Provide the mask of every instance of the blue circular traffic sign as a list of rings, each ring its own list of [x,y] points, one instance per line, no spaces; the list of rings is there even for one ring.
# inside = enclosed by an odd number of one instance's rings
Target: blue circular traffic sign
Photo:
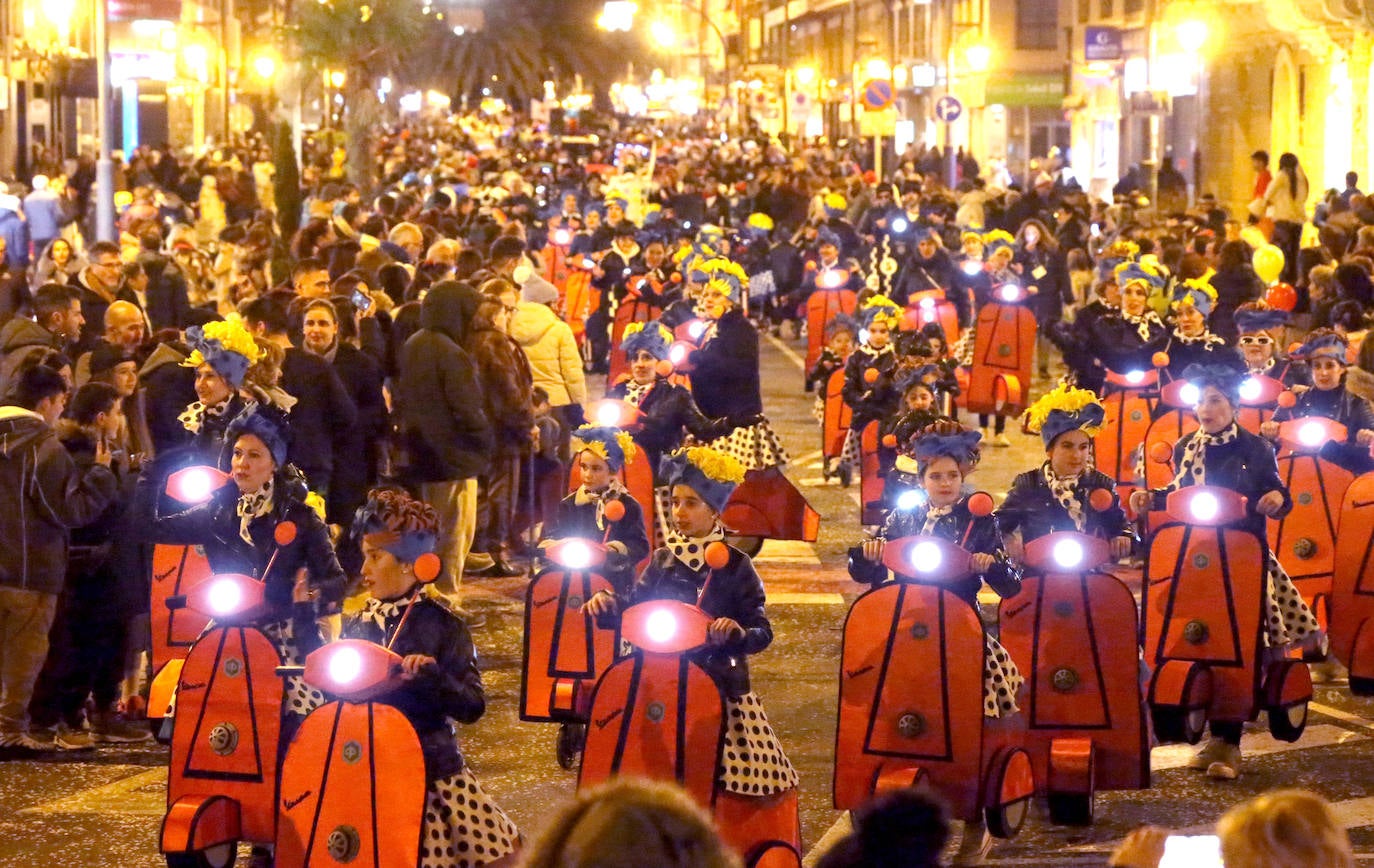
[[[935,114],[937,119],[946,123],[951,123],[957,120],[962,114],[962,104],[955,96],[946,95],[939,98],[935,104]]]

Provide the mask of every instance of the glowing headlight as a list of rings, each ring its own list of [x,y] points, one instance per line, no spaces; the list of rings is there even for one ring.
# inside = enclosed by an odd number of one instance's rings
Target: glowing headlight
[[[562,547],[559,558],[563,565],[572,569],[584,569],[591,563],[592,557],[591,549],[587,544],[580,542],[572,542]]]
[[[1179,391],[1180,400],[1186,405],[1196,405],[1200,399],[1200,390],[1194,383],[1186,383]]]
[[[867,344],[869,337],[869,333],[867,329],[860,329],[858,337],[860,344]]]
[[[908,511],[919,507],[925,500],[925,496],[921,491],[914,489],[910,489],[901,493],[896,500],[897,509],[904,511]]]
[[[694,340],[699,340],[706,329],[706,323],[699,321],[694,321],[688,325],[687,331],[690,337]]]
[[[1259,398],[1261,394],[1262,388],[1260,382],[1256,379],[1252,377],[1244,379],[1239,389],[1239,394],[1242,400],[1249,401],[1253,401]]]
[[[179,493],[178,498],[186,503],[201,503],[208,500],[215,489],[214,479],[208,471],[203,469],[194,469],[186,472],[180,477]]]
[[[222,579],[215,582],[211,587],[208,594],[208,603],[213,612],[223,615],[233,614],[238,608],[242,600],[242,591],[234,580]]]
[[[678,625],[676,619],[669,610],[660,609],[651,613],[646,620],[645,625],[646,634],[651,641],[660,644],[665,644],[671,641],[676,634]]]
[[[1014,302],[1018,300],[1020,292],[1018,287],[1012,285],[1008,285],[1002,287],[999,291],[999,295],[1002,300],[1009,302]]]
[[[971,276],[978,274],[983,269],[980,263],[970,261],[963,264],[962,269],[965,274]]]
[[[572,239],[571,233],[565,229],[559,229],[554,232],[554,243],[559,246],[565,246],[569,245]]]
[[[592,258],[588,257],[583,257],[582,264],[585,269],[593,269],[596,264]]]
[[[1145,371],[1135,370],[1126,373],[1124,376],[1125,381],[1133,385],[1139,384],[1145,380]]]
[[[840,270],[826,272],[820,276],[819,282],[822,287],[827,288],[836,288],[842,285],[847,279],[847,272]]]
[[[679,365],[685,360],[687,353],[686,348],[679,344],[671,347],[669,351],[669,361],[675,366]]]
[[[598,405],[596,412],[596,417],[598,425],[605,427],[615,427],[619,426],[620,420],[620,411],[614,402],[604,402]]]
[[[910,558],[912,566],[919,572],[929,573],[938,569],[942,561],[942,554],[939,547],[935,543],[927,541],[916,544],[911,553]]]
[[[1190,507],[1193,516],[1200,521],[1210,521],[1217,515],[1219,508],[1219,503],[1214,495],[1205,492],[1197,495],[1191,500]]]
[[[1325,432],[1321,424],[1317,422],[1309,422],[1300,426],[1297,433],[1297,439],[1303,446],[1313,447],[1321,445],[1325,439]]]
[[[937,305],[933,297],[925,297],[920,300],[919,305],[924,312],[932,312]]]
[[[355,648],[345,647],[337,650],[330,657],[328,665],[328,672],[331,680],[339,684],[347,684],[355,680],[362,671],[362,661],[359,653]]]
[[[1083,546],[1078,541],[1071,539],[1063,539],[1056,543],[1053,550],[1053,557],[1058,565],[1066,569],[1073,569],[1080,565],[1084,556]]]
[[[909,226],[908,221],[903,218],[898,218],[893,221],[892,226],[893,231],[899,233],[905,232]]]

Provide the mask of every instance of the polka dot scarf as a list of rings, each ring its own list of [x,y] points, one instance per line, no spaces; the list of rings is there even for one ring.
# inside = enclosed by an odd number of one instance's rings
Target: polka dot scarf
[[[894,352],[894,344],[890,341],[881,348],[874,348],[867,343],[859,345],[858,351],[876,360],[883,356]]]
[[[1163,330],[1163,324],[1154,311],[1148,310],[1143,314],[1138,316],[1131,315],[1122,310],[1121,315],[1124,321],[1134,326],[1140,339],[1148,342],[1154,333],[1154,329]]]
[[[652,381],[646,384],[640,384],[632,380],[628,380],[625,385],[626,389],[625,401],[635,407],[639,407],[642,401],[653,388],[656,383]]]
[[[271,510],[273,502],[273,486],[270,478],[259,490],[241,495],[237,501],[236,512],[240,520],[239,534],[242,540],[250,545],[254,543],[249,530],[251,524],[254,519],[268,514]]]
[[[1081,476],[1067,477],[1060,477],[1055,474],[1049,462],[1043,465],[1043,475],[1050,490],[1055,499],[1066,511],[1073,522],[1078,532],[1084,532],[1086,520],[1082,502],[1077,495],[1077,485]]]
[[[930,507],[927,512],[920,534],[928,535],[933,533],[939,520],[945,516],[950,515],[953,510],[953,506],[946,506],[942,507]]]
[[[363,620],[370,620],[380,631],[385,638],[387,633],[389,621],[397,622],[412,600],[408,597],[392,600],[383,600],[370,596],[364,603],[358,617]]]
[[[203,425],[206,416],[220,417],[227,413],[232,404],[232,400],[226,400],[217,405],[210,407],[198,400],[188,405],[185,411],[178,416],[178,420],[186,431],[194,435],[199,433]]]
[[[605,530],[604,509],[607,500],[628,496],[628,492],[618,478],[612,477],[607,487],[599,492],[592,492],[584,485],[580,486],[574,494],[574,503],[580,506],[595,503],[595,519],[598,530]]]
[[[1172,335],[1172,339],[1186,345],[1201,345],[1208,346],[1225,345],[1225,340],[1206,329],[1202,334],[1191,336],[1185,335],[1175,329]]]
[[[1205,447],[1215,445],[1224,445],[1232,442],[1238,437],[1239,425],[1233,421],[1229,426],[1216,434],[1209,434],[1199,428],[1186,445],[1176,474],[1165,490],[1172,491],[1191,485],[1206,485],[1205,462]]]
[[[708,544],[715,541],[724,541],[725,537],[723,530],[718,523],[709,534],[701,538],[686,537],[674,529],[669,530],[665,536],[665,543],[675,558],[694,572],[699,572],[706,568],[705,551]]]

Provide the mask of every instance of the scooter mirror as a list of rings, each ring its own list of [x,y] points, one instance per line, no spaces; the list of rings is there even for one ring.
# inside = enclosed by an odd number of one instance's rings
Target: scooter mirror
[[[1167,442],[1157,441],[1150,446],[1149,453],[1150,460],[1154,463],[1164,465],[1171,463],[1173,456],[1173,449]]]
[[[614,522],[618,522],[624,518],[626,510],[624,504],[620,499],[606,501],[603,507],[603,516],[609,521]]]
[[[722,569],[728,564],[730,557],[729,547],[725,544],[719,541],[708,543],[704,553],[705,561],[711,569]]]
[[[1153,354],[1151,360],[1152,365],[1157,368],[1163,368],[1168,366],[1170,362],[1170,358],[1167,353],[1161,351]]]
[[[438,555],[432,552],[428,552],[419,556],[413,564],[413,572],[417,580],[424,583],[432,582],[438,577],[441,571],[442,563]]]
[[[665,377],[670,376],[673,372],[673,362],[666,360],[659,360],[655,365],[655,372],[658,376]]]
[[[283,547],[291,545],[296,539],[298,535],[298,529],[296,524],[291,521],[282,521],[276,525],[273,536],[277,545]]]
[[[995,503],[991,495],[986,492],[979,491],[972,494],[968,499],[968,508],[971,514],[977,517],[985,517],[992,514],[994,510]]]
[[[1096,512],[1102,512],[1111,508],[1115,503],[1116,499],[1113,492],[1105,488],[1097,488],[1092,491],[1089,496],[1089,504]]]
[[[192,466],[173,472],[167,478],[164,490],[168,496],[182,503],[197,504],[209,501],[215,492],[228,483],[231,478],[229,474],[210,466]]]

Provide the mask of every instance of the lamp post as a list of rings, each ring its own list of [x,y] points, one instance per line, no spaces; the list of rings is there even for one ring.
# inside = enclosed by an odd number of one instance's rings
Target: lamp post
[[[99,241],[115,241],[114,180],[113,163],[110,156],[109,56],[107,30],[107,0],[95,0],[93,36],[97,73],[97,144],[98,150],[96,168],[96,236]]]
[[[1193,161],[1193,186],[1194,200],[1198,196],[1202,185],[1201,144],[1203,120],[1206,108],[1206,96],[1203,58],[1201,53],[1209,38],[1209,28],[1207,22],[1200,20],[1186,20],[1178,23],[1175,28],[1175,36],[1179,46],[1189,55],[1193,73],[1196,78],[1195,137],[1192,155]]]

